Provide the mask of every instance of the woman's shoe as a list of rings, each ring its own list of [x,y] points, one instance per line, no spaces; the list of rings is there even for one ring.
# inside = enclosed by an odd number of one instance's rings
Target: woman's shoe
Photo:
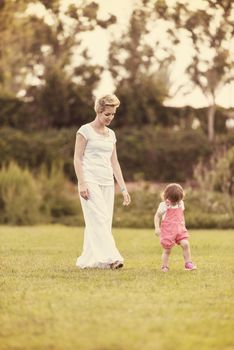
[[[119,261],[115,261],[114,263],[110,264],[110,267],[112,270],[122,268],[123,267],[123,263]]]

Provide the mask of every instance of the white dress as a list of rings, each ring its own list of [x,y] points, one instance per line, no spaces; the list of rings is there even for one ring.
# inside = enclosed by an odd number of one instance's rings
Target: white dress
[[[85,223],[84,241],[82,254],[77,258],[76,266],[83,268],[109,268],[110,264],[116,261],[124,262],[116,246],[112,233],[112,222],[114,202],[114,183],[113,170],[111,164],[111,157],[116,139],[114,131],[108,128],[108,136],[104,136],[97,133],[89,123],[82,126],[77,132],[84,136],[87,142],[83,157],[82,166],[85,181],[88,187],[90,198],[86,200],[80,197]]]

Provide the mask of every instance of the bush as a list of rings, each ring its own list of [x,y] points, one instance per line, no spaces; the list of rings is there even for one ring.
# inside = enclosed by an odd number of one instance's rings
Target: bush
[[[226,194],[230,195],[234,195],[234,146],[219,155],[213,156],[208,166],[201,163],[197,165],[195,169],[194,176],[197,179],[199,186],[205,190],[216,191]]]
[[[214,180],[214,190],[218,190],[218,191],[232,195],[234,194],[234,147],[233,147],[227,151],[218,161],[215,167],[214,176],[213,174]]]
[[[144,171],[144,176],[145,180],[150,180],[166,182],[182,182],[193,177],[193,167],[202,159],[208,159],[212,152],[212,148],[205,135],[200,132],[194,131],[164,129],[151,126],[138,129],[123,129],[117,131],[117,137],[118,141],[117,145],[120,162],[127,180],[132,182],[134,175]]]
[[[1,212],[0,223],[17,224],[33,224],[39,222],[45,222],[60,223],[71,226],[83,226],[84,223],[82,211],[77,191],[77,187],[67,181],[63,173],[63,164],[53,164],[50,172],[45,167],[40,170],[35,180],[28,170],[21,170],[18,165],[11,163],[8,167],[3,167],[0,173],[0,208]],[[198,189],[186,188],[185,206],[186,208],[185,215],[187,228],[234,228],[234,199],[230,195],[217,192]],[[160,189],[152,191],[148,182],[140,181],[137,186],[137,190],[131,192],[132,202],[129,207],[123,207],[122,203],[123,199],[121,194],[116,194],[113,222],[113,226],[120,227],[151,228],[153,231],[153,218],[160,201]]]
[[[44,166],[35,179],[27,169],[23,170],[16,163],[9,163],[9,165],[2,168],[0,172],[0,208],[1,212],[0,219],[0,223],[5,223],[9,224],[22,225],[33,224],[41,222],[47,223],[50,222],[58,222],[68,224],[73,221],[76,224],[83,225],[82,213],[77,193],[74,193],[74,187],[70,188],[70,185],[65,178],[63,171],[63,164],[58,165],[54,164],[49,172]]]
[[[41,199],[38,187],[35,181],[30,173],[27,169],[23,170],[15,163],[10,163],[8,167],[3,167],[0,173],[0,207],[1,211],[0,222],[3,223],[7,223],[19,225],[26,224],[32,224],[39,221],[40,217],[40,209]]]
[[[38,182],[40,187],[40,191],[42,196],[42,203],[41,210],[45,217],[49,219],[50,217],[52,221],[56,221],[58,218],[70,216],[74,216],[78,213],[79,209],[78,198],[72,198],[71,193],[69,196],[69,191],[67,187],[67,181],[64,175],[63,170],[63,163],[53,163],[51,170],[49,171],[44,167],[42,167],[39,173],[38,178]]]
[[[204,228],[234,228],[234,218],[233,214],[234,210],[234,200],[231,196],[222,194],[215,192],[209,192],[197,189],[187,188],[186,190],[185,203],[185,215],[186,225],[188,229],[193,228],[199,229]],[[153,228],[153,217],[161,200],[159,191],[151,192],[146,188],[131,193],[132,201],[131,205],[128,207],[122,207],[122,195],[117,195],[116,199],[113,224],[118,227],[126,227]]]
[[[131,182],[140,172],[146,180],[167,181],[183,181],[192,177],[194,165],[201,159],[207,159],[211,153],[211,146],[205,136],[199,132],[191,131],[179,131],[166,129],[161,129],[154,127],[145,127],[140,130],[136,128],[116,130],[118,141],[117,145],[119,158],[126,180]],[[67,177],[74,182],[76,181],[75,173],[73,163],[73,158],[76,129],[53,129],[37,132],[24,132],[9,128],[4,128],[0,130],[0,165],[9,163],[12,159],[22,167],[26,166],[34,170],[38,170],[42,165],[46,165],[47,171],[51,169],[53,162],[58,162],[62,160],[64,161],[63,169]]]
[[[37,132],[25,132],[9,128],[2,128],[0,131],[0,166],[7,164],[13,160],[21,167],[27,167],[34,171],[39,169],[43,164],[49,172],[54,162],[59,162],[63,159],[63,170],[65,171],[68,178],[75,181],[75,174],[73,164],[73,156],[75,140],[75,133],[76,129],[63,129],[59,130],[53,129]]]

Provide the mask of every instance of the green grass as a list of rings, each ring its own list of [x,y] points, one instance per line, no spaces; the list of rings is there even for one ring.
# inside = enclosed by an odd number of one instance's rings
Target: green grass
[[[233,331],[234,327],[233,316],[234,311],[233,300],[233,264],[234,230],[192,231],[190,239],[194,261],[198,264],[198,270],[191,272],[184,271],[180,247],[175,247],[171,256],[170,273],[164,274],[160,271],[161,249],[158,241],[151,230],[114,229],[114,234],[119,248],[125,259],[125,266],[123,270],[112,271],[106,270],[80,270],[75,267],[76,258],[82,247],[82,229],[59,226],[17,227],[1,227],[0,228],[0,272],[0,349],[84,350],[194,350],[200,349],[225,350],[234,348]]]

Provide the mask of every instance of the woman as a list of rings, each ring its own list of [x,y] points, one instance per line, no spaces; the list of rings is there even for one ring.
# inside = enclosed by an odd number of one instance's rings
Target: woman
[[[74,166],[78,181],[78,185],[80,197],[85,223],[84,242],[83,251],[76,264],[79,268],[110,268],[115,269],[123,267],[123,259],[116,247],[114,239],[112,235],[112,223],[114,200],[114,176],[120,188],[123,195],[123,205],[129,205],[131,200],[127,190],[117,156],[116,145],[116,139],[114,131],[108,128],[115,115],[116,109],[121,103],[115,95],[106,95],[96,100],[95,107],[96,117],[93,121],[82,126],[77,132],[74,159]]]

